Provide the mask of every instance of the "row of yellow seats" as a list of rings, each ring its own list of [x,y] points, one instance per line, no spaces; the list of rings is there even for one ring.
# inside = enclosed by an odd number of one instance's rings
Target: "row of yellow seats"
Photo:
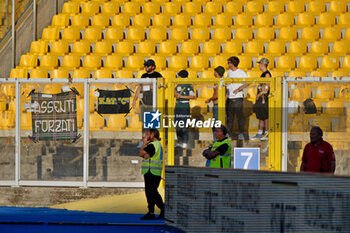
[[[286,4],[282,1],[269,1],[266,6],[264,2],[258,1],[228,1],[223,3],[219,1],[208,1],[206,2],[185,0],[180,2],[175,1],[169,2],[159,3],[155,1],[150,2],[146,1],[144,2],[130,1],[119,3],[115,1],[107,2],[97,2],[93,1],[83,2],[76,2],[72,1],[64,4],[63,7],[62,13],[67,14],[73,14],[84,13],[92,15],[100,13],[111,15],[118,13],[133,15],[140,13],[151,14],[156,14],[162,12],[168,14],[178,14],[182,12],[186,13],[195,14],[202,12],[213,15],[223,12],[233,15],[238,14],[243,12],[255,15],[264,12],[271,14],[277,14],[283,12],[287,12],[296,15],[305,12],[316,14],[319,14],[327,11],[338,14],[348,11],[347,0],[337,1],[332,1],[328,4],[324,1],[312,1],[306,5],[304,1],[291,1]]]
[[[329,100],[334,99],[337,95],[337,99],[350,99],[350,87],[349,85],[329,84],[320,84],[315,87],[315,95],[313,98],[322,100]],[[312,84],[310,85],[306,84],[298,85],[292,84],[293,86],[294,87],[290,86],[289,89],[292,90],[291,100],[304,100],[312,97],[312,93],[311,89],[313,85]],[[338,93],[335,93],[337,89]]]
[[[71,43],[82,40],[88,41],[91,43],[95,43],[104,39],[108,40],[113,43],[119,42],[125,40],[132,42],[149,41],[159,42],[169,40],[179,42],[190,40],[195,40],[200,42],[204,42],[213,39],[222,42],[229,41],[233,39],[238,41],[245,42],[255,39],[265,42],[273,40],[290,41],[297,40],[311,43],[312,42],[319,39],[331,42],[343,39],[350,40],[350,29],[347,29],[343,35],[341,28],[328,27],[322,30],[317,27],[304,27],[299,34],[297,28],[291,27],[285,27],[277,29],[266,27],[259,28],[255,35],[253,28],[248,28],[242,27],[235,29],[224,27],[216,28],[214,31],[207,27],[196,27],[193,29],[186,27],[175,27],[168,30],[166,28],[152,27],[148,33],[144,28],[138,27],[128,27],[126,39],[124,33],[120,28],[110,27],[104,32],[98,27],[87,27],[82,34],[80,27],[73,27],[64,28],[62,32],[56,27],[48,27],[43,30],[42,39],[46,41],[51,42],[62,40]]]

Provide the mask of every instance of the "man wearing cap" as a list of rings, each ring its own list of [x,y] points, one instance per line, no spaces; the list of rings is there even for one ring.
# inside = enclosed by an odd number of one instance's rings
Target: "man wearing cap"
[[[196,97],[193,87],[191,84],[178,84],[175,88],[174,95],[176,99],[176,102],[174,111],[175,117],[175,121],[177,124],[176,128],[177,140],[177,147],[187,148],[188,138],[188,130],[186,126],[187,119],[191,118],[190,117],[190,99],[195,99]],[[185,70],[181,70],[177,75],[178,77],[183,78],[187,78],[189,73]],[[180,123],[180,122],[184,122],[185,123]]]
[[[212,97],[206,100],[206,103],[210,103],[212,100],[213,104],[213,120],[218,120],[218,87],[219,86],[215,85],[214,90]],[[220,66],[219,66],[214,69],[214,77],[217,78],[222,78],[225,72],[225,71],[224,67]],[[213,130],[213,138],[215,142],[216,140],[216,138],[214,133],[215,129],[214,127]]]
[[[253,140],[267,140],[268,138],[268,103],[269,87],[269,83],[265,84],[264,83],[260,83],[257,88],[257,92],[256,101],[253,109],[256,115],[257,119],[259,119],[259,126],[257,135],[254,136]],[[262,78],[267,77],[272,77],[271,73],[267,70],[268,65],[270,61],[266,58],[262,58],[256,63],[259,63],[259,67],[262,72],[263,72],[260,77]]]
[[[250,85],[249,84],[234,83],[227,85],[227,94],[226,92],[227,100],[227,123],[228,133],[232,139],[237,139],[236,133],[233,133],[235,118],[237,119],[238,125],[238,140],[243,140],[244,138],[243,134],[244,130],[244,126],[243,105],[243,100],[244,94],[243,89]],[[240,61],[238,57],[234,56],[228,59],[228,63],[229,69],[227,76],[227,78],[243,78],[248,77],[245,72],[238,68]]]

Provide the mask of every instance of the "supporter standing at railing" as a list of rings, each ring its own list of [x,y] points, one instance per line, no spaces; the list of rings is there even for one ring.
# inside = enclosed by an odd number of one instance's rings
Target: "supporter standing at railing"
[[[304,149],[300,171],[305,172],[314,172],[331,173],[335,173],[335,155],[332,146],[327,142],[323,140],[323,132],[320,127],[314,126],[310,132],[310,140],[311,142],[306,145]]]
[[[233,83],[228,85],[227,86],[227,94],[226,92],[227,100],[226,105],[227,113],[226,111],[227,119],[227,123],[228,133],[233,140],[243,140],[244,138],[243,134],[244,130],[244,126],[243,105],[243,100],[244,94],[243,89],[250,84]],[[248,77],[246,73],[242,70],[238,68],[240,61],[238,57],[234,56],[228,59],[228,63],[229,69],[227,76],[227,78],[243,78]],[[235,124],[235,119],[237,119],[238,127],[238,138],[237,136],[237,132],[233,132]]]
[[[254,105],[254,111],[258,120],[259,120],[259,125],[258,132],[253,139],[254,140],[267,140],[268,138],[268,96],[270,92],[270,88],[269,84],[266,84],[262,83],[258,85],[257,92],[256,101]],[[258,60],[260,70],[263,72],[260,77],[262,78],[267,77],[272,77],[270,72],[267,69],[269,62],[270,61],[266,58],[261,58],[259,62]]]

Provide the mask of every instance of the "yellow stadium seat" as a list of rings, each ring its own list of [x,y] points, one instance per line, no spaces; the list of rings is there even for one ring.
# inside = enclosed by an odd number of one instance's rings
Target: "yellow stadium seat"
[[[213,40],[222,42],[231,40],[232,38],[232,33],[231,28],[226,26],[227,27],[223,27],[217,28],[214,30]]]
[[[242,52],[242,43],[235,40],[231,40],[231,41],[226,42],[224,48],[224,54],[241,54]]]
[[[122,69],[124,70],[118,70],[116,73],[116,78],[133,78],[133,71],[129,70],[128,70]]]
[[[87,69],[94,70],[101,68],[101,57],[97,55],[88,55],[84,57],[83,66],[83,67]]]
[[[62,39],[67,41],[71,43],[81,39],[80,28],[78,27],[67,27],[69,28],[64,28],[63,31],[62,35]]]
[[[21,113],[21,130],[32,130],[32,114],[30,113]]]
[[[246,14],[242,13],[238,15],[237,15],[234,21],[234,25],[232,26],[237,27],[247,27],[252,26],[253,22],[253,18],[251,14]]]
[[[152,2],[154,1],[150,2],[147,2],[143,4],[142,13],[145,14],[151,15],[155,15],[160,13],[160,4],[156,2]]]
[[[204,13],[200,14],[196,14],[194,18],[194,23],[192,24],[196,27],[207,27],[211,25],[212,23],[211,15]]]
[[[215,68],[218,66],[223,66],[226,70],[228,67],[227,59],[231,56],[233,55],[231,54],[229,55],[223,55],[215,56],[213,59],[212,63],[212,67]]]
[[[327,27],[335,25],[336,21],[336,18],[334,13],[328,12],[323,12],[325,13],[321,13],[318,17],[317,26],[322,27]]]
[[[160,43],[159,42],[167,40],[167,31],[166,27],[162,26],[164,27],[156,26],[158,27],[151,27],[149,32],[148,41],[152,41],[156,42]]]
[[[108,56],[107,55],[105,62],[104,67],[107,68],[114,70],[117,70],[123,67],[123,59],[122,55],[118,54],[113,54]]]
[[[113,17],[112,25],[115,26],[123,27],[124,28],[130,26],[130,17],[126,15],[122,14],[118,14]]]
[[[73,43],[72,54],[80,55],[83,56],[89,54],[90,54],[91,51],[90,42],[85,40],[81,40]]]
[[[50,41],[54,41],[59,39],[59,28],[53,27],[43,28],[42,39],[45,40]]]
[[[61,85],[59,84],[46,84],[43,90],[44,93],[49,94],[55,94],[60,93],[62,92],[61,87]]]
[[[342,27],[350,27],[350,12],[346,12],[348,13],[343,13],[339,15],[338,24],[336,24]]]
[[[63,56],[69,52],[69,49],[68,42],[63,40],[58,40],[60,41],[53,41],[51,44],[50,53],[59,56]]]
[[[275,32],[273,28],[269,27],[260,27],[259,29],[258,27],[256,39],[261,41],[264,42],[268,42],[275,39]]]
[[[84,99],[82,98],[78,99],[77,100],[77,114],[79,115],[83,115],[84,113]],[[94,112],[94,101],[92,97],[90,97],[89,100],[89,112],[92,113]]]
[[[319,56],[317,55],[323,55],[328,53],[329,51],[328,47],[328,43],[323,41],[314,41],[313,43],[312,41],[311,47],[311,51],[310,49],[311,54]]]
[[[100,28],[91,26],[91,27],[86,28],[84,34],[84,40],[87,40],[91,42],[95,42],[102,39],[102,32]]]
[[[145,28],[150,26],[151,24],[151,20],[150,15],[142,13],[140,14],[135,15],[133,21],[132,20],[132,25],[135,27],[141,27]]]
[[[193,56],[194,54],[198,54],[199,50],[199,47],[198,42],[194,41],[186,41],[182,43],[180,53],[185,55],[189,55]]]
[[[30,78],[48,78],[48,71],[47,69],[35,68],[36,69],[31,70],[30,74]]]
[[[137,114],[135,114],[131,116],[130,123],[129,123],[127,128],[125,129],[128,131],[141,131],[142,129],[142,123],[139,118],[139,115]]]
[[[7,102],[6,98],[2,97],[1,99],[0,97],[0,111],[4,112],[5,110],[6,112],[7,106]]]
[[[245,13],[248,13],[256,15],[257,14],[261,13],[263,10],[263,3],[259,1],[248,1],[246,4]]]
[[[294,91],[292,93],[291,100],[302,101],[307,100],[305,99],[311,98],[311,89],[310,85],[304,84],[299,84],[296,86],[293,84],[295,87],[291,89]],[[306,76],[301,76],[304,77]],[[302,74],[304,74],[303,72]]]
[[[308,10],[307,11],[313,14],[315,14],[319,15],[321,13],[325,12],[326,8],[325,6],[325,2],[321,1],[313,0],[315,1],[311,1],[308,6]]]
[[[178,52],[177,49],[177,44],[176,42],[171,40],[166,40],[168,41],[162,41],[159,45],[159,47],[157,53],[162,54],[170,55],[175,54]]]
[[[214,23],[215,28],[216,27],[231,27],[233,23],[233,19],[232,15],[226,13],[223,13],[216,15]]]
[[[334,41],[332,51],[330,54],[330,55],[339,56],[344,56],[350,51],[350,47],[349,43],[346,42],[346,41],[340,40],[342,41]]]
[[[285,77],[286,76],[284,71],[275,70],[271,71],[272,78],[273,77]]]
[[[107,55],[112,53],[112,44],[111,42],[107,40],[102,40],[104,41],[100,41],[96,42],[94,50],[94,54],[100,55],[103,56],[107,56]]]
[[[304,12],[305,8],[304,3],[303,3],[300,1],[290,1],[287,6],[287,12],[291,13],[296,15]]]
[[[47,54],[42,56],[41,55],[40,64],[40,68],[53,69],[57,67],[58,65],[58,57],[55,55]]]
[[[123,41],[122,41],[118,43],[117,44],[116,49],[116,53],[119,54],[128,55],[134,53],[134,45],[131,41],[125,40]]]
[[[346,41],[350,41],[350,28],[346,29],[346,30],[344,38]]]
[[[278,56],[277,66],[276,68],[280,71],[289,71],[295,68],[295,58],[292,56],[284,55],[279,57]]]
[[[189,36],[189,33],[187,28],[185,27],[176,27],[172,29],[171,35],[170,39],[174,41],[181,42],[187,40],[188,40]]]
[[[280,41],[271,41],[268,45],[267,52],[269,55],[280,56],[280,55],[285,53],[286,49],[285,51],[285,43],[284,43]]]
[[[195,27],[192,32],[191,40],[201,41],[205,41],[210,39],[210,30],[206,27]]]
[[[240,42],[245,42],[252,39],[253,37],[253,30],[250,28],[237,28],[234,35],[234,39],[237,40],[242,41]]]
[[[152,59],[155,61],[157,69],[165,69],[167,64],[166,61],[166,57],[161,55],[154,55],[149,58]]]
[[[163,13],[171,15],[175,15],[181,12],[181,4],[180,4],[177,2],[166,2],[164,5]]]
[[[119,131],[126,128],[126,118],[124,116],[120,115],[110,115],[108,120],[107,123],[107,127],[104,128],[104,130],[109,131]]]
[[[213,89],[214,91],[213,87],[211,87],[204,85],[205,86],[201,86],[201,90],[199,98],[202,99],[206,100],[207,99],[211,98],[213,94]]]
[[[163,13],[155,15],[153,17],[152,25],[154,26],[165,27],[169,27],[171,23],[170,16],[170,15]]]
[[[211,15],[216,15],[222,13],[222,3],[221,3],[217,1],[208,1],[205,5],[204,13]]]
[[[247,90],[247,97],[248,101],[255,102],[256,102],[257,89],[256,85],[252,85],[248,87]],[[260,77],[260,75],[256,76],[253,77]]]
[[[91,15],[98,14],[99,12],[99,3],[97,2],[89,1],[87,2],[83,2],[81,3],[82,7],[82,13],[83,13]]]
[[[248,70],[252,68],[252,57],[248,55],[239,55],[238,57],[240,61],[239,66],[240,69],[244,70]]]
[[[195,55],[197,56],[193,56],[191,61],[190,68],[193,70],[202,71],[200,70],[208,69],[209,67],[209,57],[204,55]]]
[[[201,13],[202,9],[202,7],[201,3],[197,2],[186,2],[184,6],[184,12],[185,14],[194,15]]]
[[[27,78],[28,74],[27,75],[27,71],[26,69],[17,67],[18,68],[15,68],[11,69],[10,76],[10,78]]]
[[[306,77],[306,72],[300,71],[290,71],[288,75],[288,77],[299,77],[297,78],[302,77]]]
[[[78,14],[80,10],[79,7],[79,3],[70,1],[69,2],[65,2],[63,5],[62,12],[64,14],[71,15]]]
[[[110,24],[110,19],[108,15],[104,14],[98,14],[93,16],[91,25],[95,27],[101,27],[101,29],[102,29],[109,26]]]
[[[144,55],[145,56],[150,56],[150,55],[155,53],[155,43],[150,41],[143,41],[138,44],[137,53],[140,54]]]
[[[292,41],[297,39],[297,32],[296,28],[292,27],[282,27],[281,29],[280,27],[279,33],[278,40],[288,42]]]
[[[310,77],[327,77],[328,75],[327,71],[321,70],[318,70],[310,72]]]
[[[221,45],[218,41],[214,39],[215,40],[209,40],[211,41],[204,42],[202,52],[200,53],[207,55],[214,56],[221,53]]]
[[[64,69],[54,69],[53,71],[52,69],[51,76],[49,76],[53,79],[64,78],[68,79],[69,78],[69,74],[68,70]]]
[[[327,27],[326,29],[325,27],[323,34],[322,41],[333,42],[334,42],[341,39],[342,34],[341,29],[340,27]]]
[[[97,79],[108,78],[112,78],[112,71],[109,69],[104,68],[96,70],[96,72],[94,74],[94,78]]]
[[[311,125],[314,126],[319,126],[321,128],[326,132],[330,132],[332,131],[331,128],[331,119],[327,117],[325,117],[321,115],[322,116],[317,116],[313,118],[312,117],[312,121]]]
[[[144,40],[145,40],[145,29],[138,27],[129,27],[127,35],[127,40],[129,41],[138,42]]]
[[[255,24],[253,24],[257,27],[268,27],[273,25],[273,15],[269,13],[265,12],[265,13],[258,14],[256,18]]]
[[[103,4],[101,13],[111,17],[115,15],[116,14],[120,13],[120,4],[119,6],[118,2],[104,2]]]
[[[328,56],[323,56],[322,59],[321,66],[320,68],[325,71],[329,71],[330,72],[338,69],[339,67],[339,59],[338,57]]]
[[[285,7],[283,2],[281,1],[269,1],[267,5],[267,9],[266,12],[273,15],[277,15],[285,11]]]
[[[257,78],[261,76],[261,71],[255,70],[251,70],[247,71],[247,73],[248,77],[255,78]]]
[[[189,14],[178,14],[176,15],[175,16],[173,22],[173,26],[176,27],[187,27],[191,25],[191,15]]]
[[[310,72],[315,69],[317,68],[317,57],[313,56],[310,56],[307,55],[300,57],[299,65],[298,66],[298,70],[301,71]]]
[[[227,2],[227,3],[225,7],[225,13],[227,13],[231,15],[236,15],[242,13],[243,9],[243,3],[239,1],[231,1]]]
[[[168,68],[170,69],[177,70],[186,69],[188,66],[187,57],[182,55],[176,55],[171,57],[170,62]]]
[[[126,64],[126,68],[137,69],[135,70],[142,69],[144,66],[144,60],[145,62],[144,56],[140,55],[132,55],[128,57],[127,60]]]
[[[197,71],[196,70],[192,70],[190,67],[188,70],[189,75],[188,73],[188,78],[198,78]]]
[[[201,72],[201,74],[200,78],[214,78],[214,71],[212,70],[205,70]]]
[[[334,12],[332,13],[338,14],[346,12],[347,8],[347,2],[342,0],[334,0],[336,1],[331,1],[330,3],[329,10],[327,11],[332,12]]]
[[[291,13],[285,12],[286,13],[279,14],[277,17],[276,23],[276,27],[290,27],[294,25],[294,17]]]
[[[122,28],[118,26],[111,26],[107,28],[106,33],[106,40],[108,40],[113,43],[115,43],[123,40],[124,38],[124,33]]]
[[[125,2],[123,6],[123,11],[122,13],[124,14],[135,15],[139,13],[140,13],[140,3],[136,2]]]
[[[56,14],[58,15],[54,15],[52,19],[52,23],[51,25],[56,27],[63,28],[69,26],[69,16],[65,14]]]
[[[297,26],[302,28],[304,27],[313,26],[315,23],[315,18],[313,14],[307,12],[303,12],[303,13],[298,14],[297,18],[297,22],[296,24]]]
[[[339,71],[333,71],[332,73],[332,77],[349,77],[349,72],[345,71],[337,70]],[[350,94],[349,97],[350,99]]]
[[[264,53],[264,45],[261,41],[257,40],[253,40],[255,41],[249,41],[247,42],[244,54],[249,54],[254,56],[258,56],[260,54]]]
[[[36,55],[24,54],[22,56],[21,54],[20,62],[19,66],[23,68],[24,67],[28,69],[31,69],[37,66],[38,60]]]
[[[88,27],[90,23],[89,20],[89,15],[85,14],[75,14],[77,15],[73,15],[72,18],[71,22],[71,26],[78,27]]]
[[[81,64],[80,57],[79,55],[70,54],[63,56],[63,60],[61,66],[61,67],[69,69],[73,69],[72,70],[77,68],[80,67]]]
[[[48,45],[47,41],[41,40],[37,40],[39,41],[33,41],[31,44],[30,49],[30,53],[34,55],[42,55],[48,52]]]
[[[191,1],[189,0],[174,0],[174,2],[177,2],[183,5],[185,3]],[[202,0],[198,0],[200,1]],[[196,1],[197,0],[195,0],[195,1]]]
[[[198,108],[200,109],[200,113],[203,114],[207,114],[208,110],[207,112],[207,103],[206,105],[205,100],[201,99],[194,99],[196,100],[191,100],[190,103],[190,107],[192,112],[194,109],[194,108]],[[194,115],[193,112],[191,113]]]
[[[95,113],[89,114],[89,130],[92,131],[96,131],[101,130],[104,126],[104,117],[100,115],[96,112]]]
[[[160,71],[161,75],[166,79],[172,78],[176,78],[176,72],[172,70],[164,70]]]
[[[90,78],[91,76],[90,71],[88,69],[80,68],[81,69],[74,70],[73,73],[73,79],[84,78]],[[84,91],[80,92],[80,94],[84,93],[82,92]]]
[[[340,101],[329,101],[326,103],[325,114],[326,114],[337,117],[343,115],[344,115],[344,102]]]
[[[319,29],[314,27],[304,27],[302,30],[301,38],[299,39],[304,40],[310,42],[314,41],[319,39],[320,34],[319,33]]]
[[[329,100],[334,98],[334,88],[332,86],[324,84],[321,84],[317,86],[316,90],[315,99],[322,99]]]
[[[288,54],[296,56],[300,56],[307,53],[307,45],[305,41],[292,41],[289,46],[288,53]]]

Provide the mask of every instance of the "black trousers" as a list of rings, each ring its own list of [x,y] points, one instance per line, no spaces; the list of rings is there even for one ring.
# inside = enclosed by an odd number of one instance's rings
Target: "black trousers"
[[[148,211],[154,213],[154,208],[156,204],[158,208],[162,210],[164,209],[164,204],[161,196],[158,191],[159,183],[160,185],[161,176],[157,176],[153,175],[149,170],[144,176],[145,186],[145,192],[148,204]]]
[[[243,114],[243,98],[239,98],[235,99],[228,99],[227,102],[227,120],[226,118],[227,124],[227,128],[229,136],[233,139],[234,139],[238,136],[237,135],[236,131],[235,134],[233,131],[235,127],[234,126],[235,120],[237,119],[238,126],[238,130],[239,130],[238,134],[243,134],[244,130],[244,122],[245,120]]]

